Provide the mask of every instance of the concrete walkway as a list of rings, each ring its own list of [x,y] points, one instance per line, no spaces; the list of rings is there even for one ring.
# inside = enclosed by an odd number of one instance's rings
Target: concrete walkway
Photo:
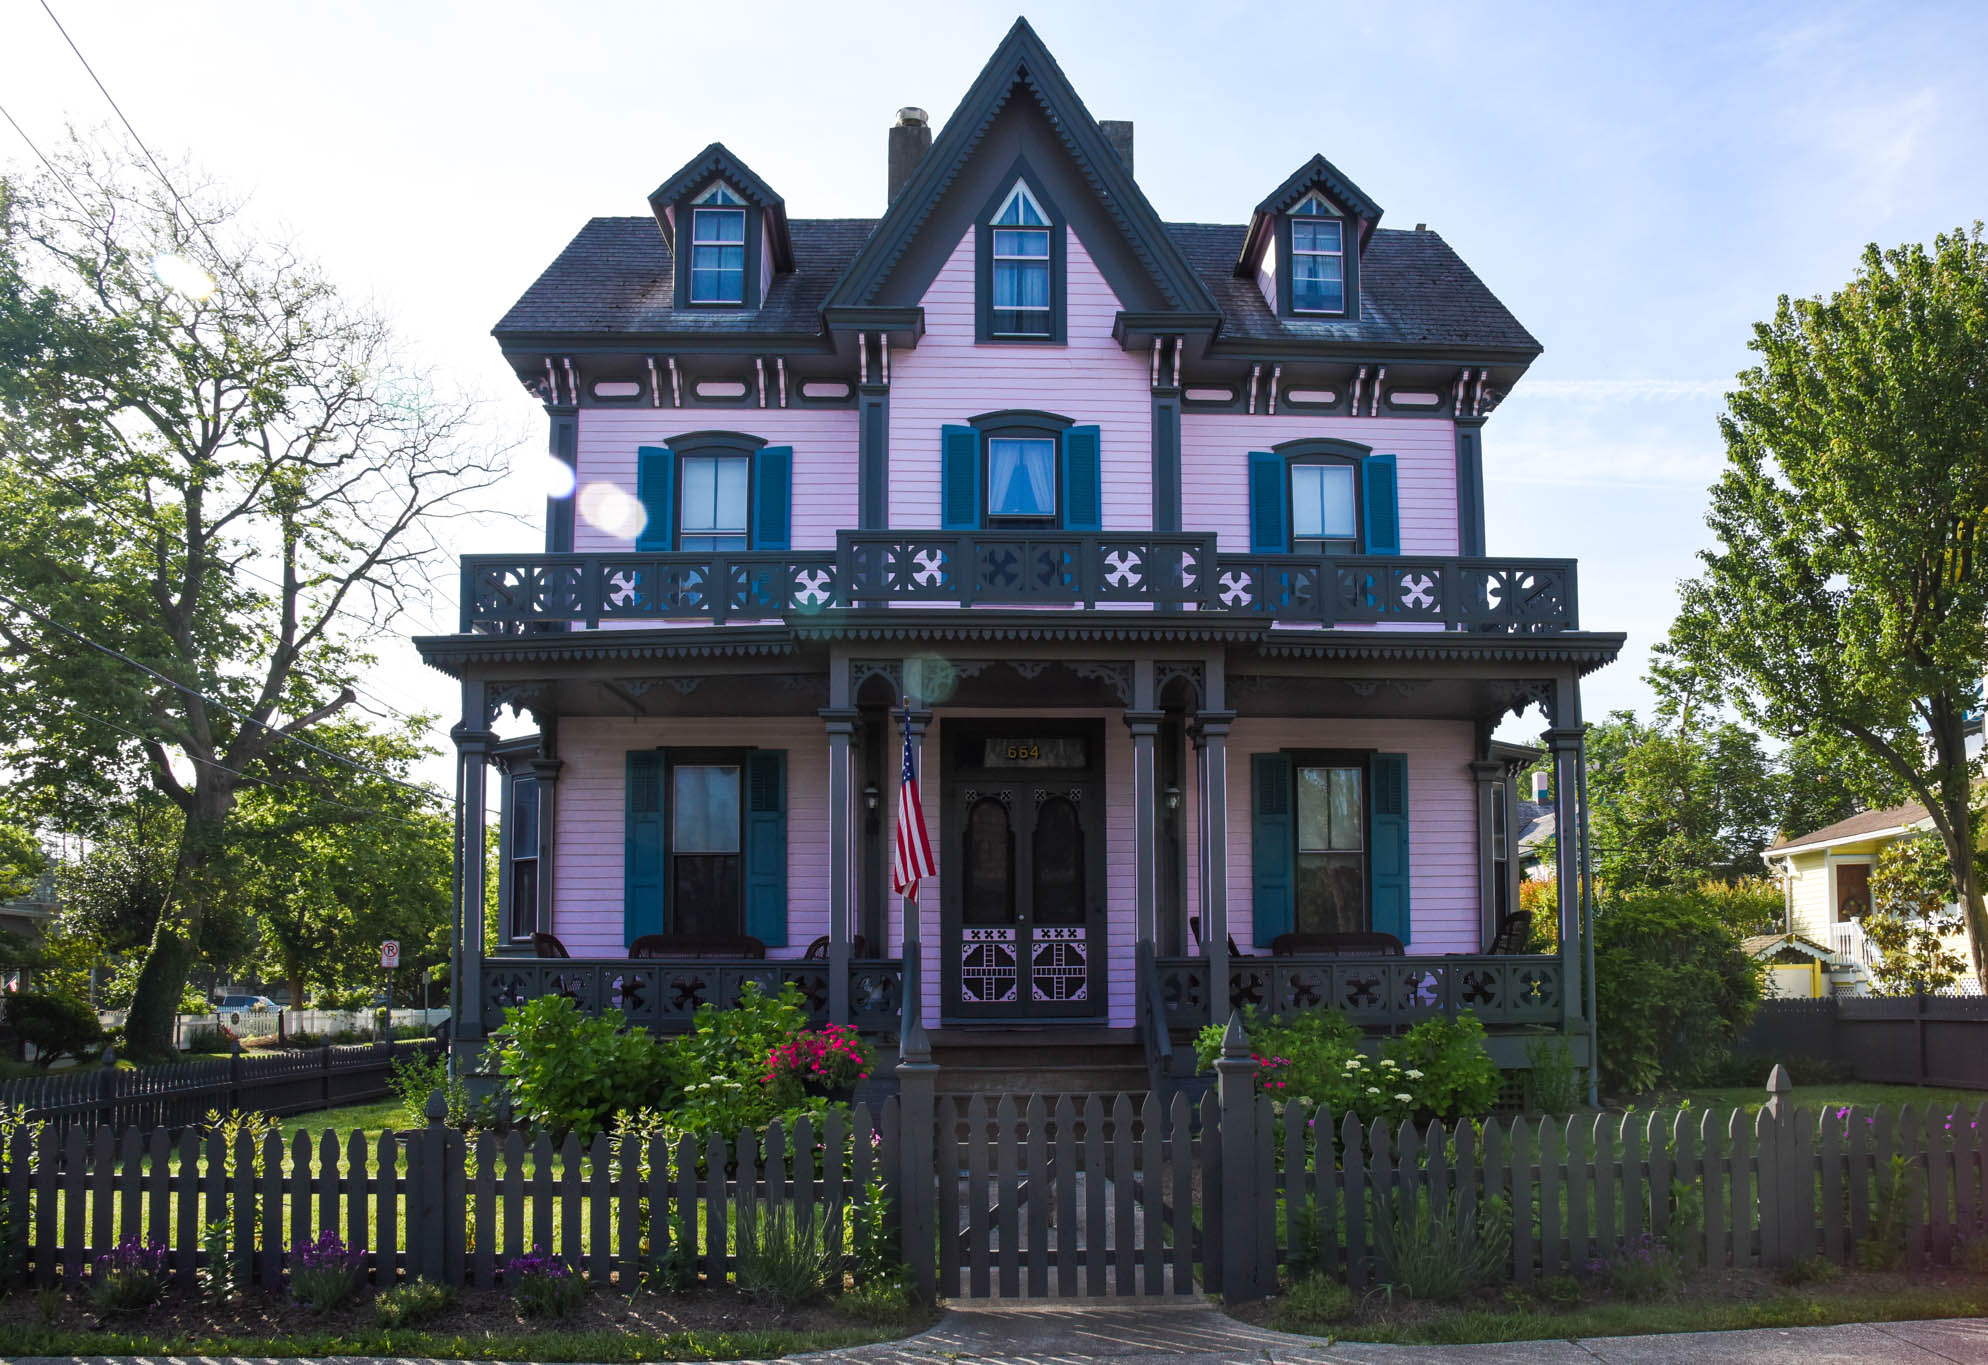
[[[937,1362],[974,1362],[978,1365],[1079,1365],[1093,1361],[1179,1365],[1423,1365],[1769,1365],[1983,1365],[1988,1362],[1988,1320],[1975,1319],[1439,1347],[1334,1344],[1242,1324],[1201,1303],[1173,1301],[1109,1307],[981,1307],[953,1310],[925,1334],[895,1343],[785,1359],[790,1362],[848,1362],[866,1365],[933,1365]],[[181,1357],[24,1357],[12,1365],[276,1365],[272,1362]],[[322,1358],[311,1365],[397,1365],[401,1363],[349,1358]]]

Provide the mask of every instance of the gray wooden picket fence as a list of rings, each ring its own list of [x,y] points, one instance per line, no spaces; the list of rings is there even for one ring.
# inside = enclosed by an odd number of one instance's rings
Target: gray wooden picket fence
[[[460,1134],[443,1126],[438,1095],[426,1129],[369,1140],[360,1134],[225,1143],[200,1131],[18,1130],[7,1143],[0,1193],[12,1270],[39,1283],[80,1276],[96,1257],[128,1237],[161,1244],[183,1274],[225,1256],[238,1283],[281,1287],[293,1249],[332,1228],[357,1252],[376,1286],[410,1276],[493,1287],[520,1253],[553,1254],[595,1282],[626,1285],[659,1268],[712,1285],[737,1279],[750,1230],[777,1225],[810,1229],[836,1264],[854,1259],[857,1227],[882,1212],[918,1291],[959,1298],[1218,1293],[1233,1303],[1274,1294],[1281,1272],[1320,1271],[1357,1288],[1392,1279],[1389,1230],[1476,1222],[1501,1250],[1500,1272],[1514,1282],[1582,1272],[1660,1241],[1692,1268],[1784,1267],[1809,1256],[1849,1263],[1867,1239],[1889,1240],[1909,1266],[1948,1262],[1964,1239],[1988,1236],[1988,1106],[1947,1114],[1932,1106],[1805,1113],[1788,1104],[1786,1071],[1776,1067],[1763,1109],[1504,1118],[1444,1125],[1365,1123],[1259,1097],[1239,1036],[1201,1103],[1111,1094],[935,1098],[936,1066],[914,1054],[898,1066],[899,1094],[882,1105],[754,1133],[618,1140]]]

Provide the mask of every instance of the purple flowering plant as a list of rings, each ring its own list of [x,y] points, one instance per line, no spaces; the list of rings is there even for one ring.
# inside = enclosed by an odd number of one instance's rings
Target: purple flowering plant
[[[564,1317],[579,1304],[585,1292],[585,1283],[559,1258],[541,1253],[535,1243],[530,1252],[511,1259],[505,1274],[519,1310],[525,1317]]]
[[[139,1311],[156,1303],[163,1294],[167,1272],[167,1251],[163,1243],[145,1241],[134,1234],[123,1239],[111,1250],[97,1257],[93,1264],[91,1296],[98,1308],[108,1313],[122,1313]]]
[[[347,1248],[334,1229],[323,1229],[314,1241],[300,1241],[292,1248],[290,1278],[292,1295],[298,1303],[319,1311],[327,1310],[343,1302],[356,1288],[363,1274],[365,1252]]]

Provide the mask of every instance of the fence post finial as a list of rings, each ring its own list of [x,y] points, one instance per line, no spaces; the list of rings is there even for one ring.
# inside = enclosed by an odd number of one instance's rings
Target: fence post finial
[[[431,1092],[425,1107],[425,1116],[431,1126],[443,1123],[448,1113],[447,1099],[442,1089],[437,1088]]]
[[[1767,1108],[1771,1116],[1778,1120],[1782,1117],[1787,1104],[1787,1099],[1792,1089],[1791,1079],[1784,1065],[1777,1063],[1772,1068],[1766,1083],[1766,1090],[1768,1095]]]
[[[1220,1055],[1226,1059],[1245,1059],[1250,1056],[1248,1038],[1242,1025],[1239,1013],[1232,1010],[1222,1038],[1221,1051]]]

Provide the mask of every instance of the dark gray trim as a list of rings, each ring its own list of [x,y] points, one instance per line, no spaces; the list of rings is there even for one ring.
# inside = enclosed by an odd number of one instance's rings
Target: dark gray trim
[[[1255,212],[1262,214],[1281,214],[1286,212],[1313,188],[1317,188],[1352,217],[1366,220],[1368,233],[1384,214],[1382,208],[1337,168],[1320,154],[1315,154],[1257,206]]]
[[[1016,409],[985,413],[969,418],[967,422],[979,435],[978,451],[981,521],[983,527],[994,529],[1061,528],[1067,511],[1064,493],[1063,434],[1076,424],[1072,418],[1044,411]],[[988,459],[989,441],[996,436],[1051,441],[1056,452],[1052,485],[1056,503],[1054,515],[1049,517],[996,516],[990,510],[993,504],[992,489],[988,487],[989,469]]]
[[[1182,525],[1182,497],[1181,400],[1178,389],[1167,389],[1154,392],[1152,403],[1151,437],[1152,526],[1156,532],[1178,532]]]
[[[865,530],[886,530],[889,524],[889,391],[883,385],[867,385],[858,390],[859,467],[858,528]]]
[[[982,207],[975,220],[975,303],[976,343],[996,345],[1063,345],[1067,343],[1067,219],[1043,186],[1042,178],[1034,172],[1025,156],[1018,156],[998,182],[1000,186]],[[992,330],[992,219],[1020,181],[1049,220],[1050,274],[1049,334],[1045,336],[996,335]]]
[[[692,301],[690,290],[690,275],[693,249],[672,250],[675,296],[674,307],[695,316],[728,312],[752,313],[758,309],[762,301],[761,264],[762,217],[766,211],[742,194],[748,200],[741,211],[745,214],[743,293],[739,302]],[[689,221],[687,216],[695,211],[690,197],[702,191],[700,187],[689,190],[673,206],[675,221],[680,224]],[[713,177],[731,183],[722,173],[714,172]],[[693,240],[685,246],[695,246]]]
[[[1482,419],[1459,419],[1455,427],[1455,448],[1459,550],[1460,555],[1469,557],[1486,555],[1486,520],[1482,455]]]
[[[577,478],[575,488],[562,497],[548,496],[546,516],[546,552],[551,553],[570,553],[574,548]],[[577,475],[577,410],[564,407],[559,408],[547,407],[550,420],[548,454]]]
[[[696,194],[713,178],[725,178],[751,204],[772,217],[773,262],[776,273],[794,270],[791,238],[783,199],[720,141],[707,146],[649,195],[649,205],[667,244],[677,256],[674,228],[663,212],[667,208],[675,211],[675,222],[682,223],[681,202]],[[752,239],[749,226],[748,240],[753,246],[752,256],[757,257],[757,243]]]

